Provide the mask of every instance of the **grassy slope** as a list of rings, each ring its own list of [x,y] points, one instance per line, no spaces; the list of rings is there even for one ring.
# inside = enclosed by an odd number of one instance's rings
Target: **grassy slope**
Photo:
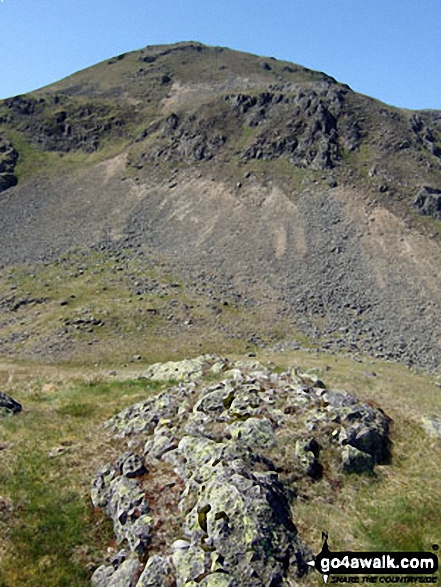
[[[0,325],[4,354],[35,360],[51,360],[74,364],[91,365],[97,363],[113,368],[129,363],[134,355],[141,355],[144,362],[149,363],[162,360],[170,351],[177,357],[203,352],[244,352],[254,347],[248,340],[253,333],[263,340],[274,341],[295,335],[290,324],[276,315],[276,307],[267,309],[247,307],[242,299],[217,291],[215,286],[192,283],[176,274],[158,257],[142,251],[135,254],[130,250],[108,253],[99,251],[66,255],[60,260],[36,266],[7,268],[0,272]],[[90,323],[94,319],[102,322],[98,324]]]

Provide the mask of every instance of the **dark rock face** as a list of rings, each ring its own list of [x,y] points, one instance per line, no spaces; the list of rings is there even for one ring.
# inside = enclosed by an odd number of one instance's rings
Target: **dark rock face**
[[[73,98],[55,96],[57,107],[54,111],[54,100],[27,98],[18,96],[4,102],[10,112],[11,119],[14,123],[25,135],[30,142],[46,151],[55,151],[66,153],[72,150],[80,150],[90,153],[98,149],[104,137],[116,139],[126,136],[126,124],[134,118],[133,108],[125,108],[105,103],[90,103],[78,102]],[[1,142],[0,144],[0,158],[1,156]]]
[[[441,158],[441,151],[437,145],[433,130],[429,127],[424,119],[416,113],[410,117],[408,127],[417,142],[433,154],[436,158]]]
[[[330,82],[320,82],[314,90],[296,90],[289,84],[271,85],[270,90],[255,95],[239,93],[227,95],[213,107],[200,109],[196,114],[182,116],[172,113],[163,123],[160,137],[154,148],[143,155],[150,160],[161,158],[168,161],[211,160],[220,154],[226,143],[238,138],[239,129],[258,129],[253,138],[240,152],[242,162],[255,159],[272,160],[285,156],[294,165],[301,168],[322,169],[331,169],[340,161],[342,148],[352,151],[359,147],[362,133],[356,120],[345,113],[345,95],[347,91]],[[158,129],[152,126],[151,132]],[[150,134],[146,132],[141,139]]]
[[[413,202],[413,206],[420,214],[433,217],[437,220],[441,220],[441,190],[435,188],[424,186],[418,193]]]
[[[223,130],[225,122],[224,116],[214,117],[210,119],[193,115],[187,116],[182,118],[173,113],[163,122],[161,142],[146,156],[151,159],[159,158],[168,161],[208,161],[214,158],[226,142],[227,137]]]
[[[331,86],[324,84],[321,91],[312,90],[287,96],[283,93],[265,92],[256,97],[240,95],[226,97],[241,113],[246,114],[246,121],[249,127],[263,127],[253,142],[243,153],[243,160],[260,159],[270,160],[286,155],[295,166],[322,169],[334,167],[339,158],[339,150],[337,121],[342,112],[343,102],[343,91],[337,91]]]
[[[5,191],[11,187],[15,186],[18,182],[17,178],[14,174],[10,173],[0,173],[0,192],[1,192]]]
[[[18,182],[16,175],[13,173],[18,160],[18,153],[10,142],[0,136],[0,192],[4,191],[16,185]]]
[[[8,395],[0,391],[0,416],[3,412],[4,415],[16,414],[22,411],[22,407],[21,404],[13,399]]]
[[[343,458],[342,460],[343,470],[348,473],[373,473],[373,461],[371,456],[366,453],[355,448],[353,446],[347,445],[344,449],[342,454]]]
[[[170,516],[170,501],[165,512],[153,502],[147,503],[146,492],[150,495],[153,478],[149,470],[155,470],[155,476],[168,475],[169,482],[161,485],[176,486],[174,531],[167,531],[167,536],[175,536],[174,542],[162,544],[160,553],[150,557],[138,581],[139,567],[132,576],[133,586],[153,585],[160,587],[191,585],[246,587],[282,586],[306,574],[311,553],[301,540],[291,516],[290,495],[282,472],[287,461],[289,471],[295,470],[298,479],[308,476],[319,484],[324,462],[328,468],[330,455],[340,455],[334,466],[341,472],[371,474],[376,464],[387,462],[389,457],[389,420],[382,411],[362,403],[349,393],[326,390],[321,380],[308,373],[298,374],[297,368],[282,374],[272,373],[256,360],[231,361],[208,355],[192,360],[203,366],[205,374],[223,374],[224,379],[207,387],[196,379],[189,361],[154,365],[148,371],[152,378],[166,380],[170,369],[182,374],[182,383],[123,411],[106,424],[119,437],[126,438],[131,446],[144,446],[146,474],[136,482],[124,468],[134,461],[133,469],[144,465],[142,456],[127,452],[113,465],[106,465],[92,485],[92,501],[113,520],[118,543],[126,541],[132,553],[127,559],[134,561],[136,552],[146,558],[150,543],[155,540],[156,522]],[[116,578],[114,565],[102,565],[94,574],[93,585],[101,586],[101,577]]]

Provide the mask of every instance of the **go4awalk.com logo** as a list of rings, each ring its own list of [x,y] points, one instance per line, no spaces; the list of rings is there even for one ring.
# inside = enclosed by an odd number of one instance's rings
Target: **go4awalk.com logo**
[[[321,552],[311,561],[306,563],[321,573],[325,582],[337,583],[390,584],[437,584],[437,577],[432,575],[438,571],[438,558],[433,552],[335,552],[330,551],[328,544],[328,534],[322,533],[323,545]],[[434,545],[434,550],[438,550],[438,546]]]

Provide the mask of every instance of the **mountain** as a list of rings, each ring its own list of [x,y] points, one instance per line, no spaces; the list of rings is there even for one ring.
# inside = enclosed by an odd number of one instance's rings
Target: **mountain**
[[[296,348],[310,345],[321,350],[394,360],[431,369],[438,368],[441,354],[441,328],[436,319],[441,309],[441,112],[400,110],[359,94],[325,74],[285,62],[191,42],[145,48],[116,57],[34,92],[0,102],[0,249],[1,253],[0,352],[5,355],[50,360],[128,361],[139,354],[152,360],[172,349],[178,354],[204,349],[210,351]]]
[[[309,564],[328,542],[331,552],[424,552],[425,560],[434,560],[440,537],[441,328],[437,320],[441,303],[441,113],[401,111],[359,94],[328,76],[288,63],[191,42],[143,49],[114,58],[29,94],[0,102],[0,587],[195,585],[203,587],[315,586],[323,581]],[[346,577],[335,568],[331,582],[364,582],[356,576]]]

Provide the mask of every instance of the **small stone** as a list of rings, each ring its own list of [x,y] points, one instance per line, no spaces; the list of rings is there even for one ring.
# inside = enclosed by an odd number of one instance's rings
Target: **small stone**
[[[0,513],[8,513],[12,512],[13,508],[13,504],[12,500],[9,497],[5,496],[7,497],[0,496]]]
[[[421,420],[424,429],[429,436],[437,437],[441,438],[441,418],[433,416],[423,416]]]
[[[54,458],[61,455],[67,451],[68,450],[67,447],[63,446],[58,446],[53,448],[49,451],[48,455],[50,458]]]
[[[172,545],[172,549],[175,550],[180,550],[184,549],[185,550],[191,547],[191,545],[188,541],[182,540],[176,540]]]

